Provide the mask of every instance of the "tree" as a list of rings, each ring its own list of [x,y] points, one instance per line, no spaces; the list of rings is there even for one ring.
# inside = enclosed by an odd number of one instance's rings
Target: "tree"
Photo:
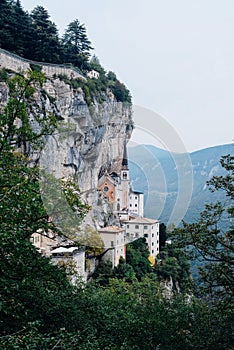
[[[112,83],[111,89],[116,98],[117,101],[120,102],[126,102],[131,104],[131,96],[129,91],[123,83],[122,83],[118,80],[117,79],[114,83],[114,86]]]
[[[82,69],[86,69],[88,66],[88,59],[90,55],[90,50],[92,50],[91,43],[88,38],[86,33],[86,29],[84,25],[80,23],[78,19],[76,19],[69,24],[63,36],[62,42],[65,51],[64,58],[65,61],[71,63],[76,66]]]
[[[164,223],[160,223],[159,228],[159,250],[160,252],[162,248],[166,246],[165,245],[167,238],[167,229],[165,224]]]
[[[0,230],[0,280],[1,300],[0,315],[1,319],[0,330],[2,334],[18,331],[27,326],[29,322],[39,321],[46,328],[49,323],[56,325],[58,318],[61,322],[60,312],[66,294],[72,293],[72,289],[63,270],[51,265],[49,259],[42,257],[30,241],[31,234],[41,229],[45,234],[49,229],[59,233],[59,228],[49,217],[41,197],[42,193],[39,181],[41,175],[38,168],[30,158],[34,149],[40,147],[44,135],[53,132],[57,123],[54,117],[46,113],[42,115],[32,114],[33,109],[29,112],[34,102],[34,93],[36,89],[40,93],[44,79],[43,75],[35,72],[28,72],[27,76],[21,75],[15,75],[7,81],[9,88],[9,97],[8,102],[1,112],[0,119]],[[80,201],[76,187],[67,182],[59,181],[60,188],[74,212],[78,212],[78,217],[82,218],[88,209]],[[37,124],[35,129],[31,126],[32,116]]]
[[[14,22],[13,29],[14,43],[14,47],[10,51],[27,58],[30,58],[30,53],[32,49],[31,46],[33,28],[32,24],[32,20],[29,14],[23,10],[23,9],[19,0],[18,0],[12,4],[13,8],[13,16]]]
[[[148,259],[149,255],[150,255],[146,244],[145,238],[141,238],[127,245],[126,250],[126,263],[132,267],[134,271],[137,278],[137,279],[141,280],[142,277],[148,273],[152,273],[152,269],[150,263]]]
[[[192,288],[192,280],[190,270],[190,265],[189,261],[186,256],[181,249],[176,248],[172,245],[168,245],[161,249],[159,256],[157,258],[157,263],[154,268],[155,271],[160,280],[172,280],[173,284],[173,289],[179,292],[191,292]]]
[[[14,14],[13,7],[10,0],[0,0],[0,47],[4,49],[9,50],[14,52]]]
[[[36,6],[31,13],[31,17],[33,22],[33,34],[31,46],[31,59],[41,62],[46,62],[59,63],[61,54],[61,46],[56,25],[51,21],[49,16],[48,11],[41,6]]]
[[[202,284],[202,288],[209,300],[217,300],[230,309],[233,307],[234,281],[234,249],[233,245],[234,231],[233,215],[234,211],[234,157],[230,155],[222,157],[221,162],[222,167],[226,170],[226,175],[213,177],[208,183],[210,186],[211,191],[222,190],[226,192],[226,203],[221,203],[207,204],[198,221],[192,224],[184,223],[184,227],[175,231],[173,236],[177,245],[186,248],[187,253],[190,258],[197,259],[203,264],[199,267]]]
[[[125,260],[121,257],[120,257],[118,266],[114,268],[112,275],[113,278],[115,278],[123,280],[127,282],[132,282],[137,279],[136,278],[133,268],[131,265],[127,264]]]

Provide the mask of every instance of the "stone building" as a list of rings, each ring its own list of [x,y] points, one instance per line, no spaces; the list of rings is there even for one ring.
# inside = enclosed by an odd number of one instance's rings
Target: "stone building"
[[[100,74],[98,74],[100,73],[95,70],[92,70],[88,72],[87,75],[90,79],[91,78],[98,79]]]
[[[159,252],[159,222],[158,220],[141,217],[139,217],[134,219],[122,222],[122,225],[126,233],[126,242],[130,242],[139,238],[145,238],[147,243],[150,254],[150,256],[154,258],[155,259]]]
[[[131,214],[136,216],[143,217],[144,215],[144,194],[141,192],[134,191],[130,191],[129,200],[129,210]]]
[[[75,246],[73,247],[60,247],[56,248],[51,251],[52,261],[55,264],[60,265],[64,265],[69,269],[75,273],[72,274],[72,278],[71,282],[74,283],[80,278],[84,281],[86,281],[85,262],[85,249],[81,248]]]
[[[55,236],[52,232],[50,233],[45,233],[41,230],[38,230],[38,231],[32,234],[30,240],[33,245],[39,250],[41,254],[46,256],[50,256],[51,252],[51,249],[57,245],[57,240]]]
[[[124,229],[117,226],[110,226],[97,230],[100,235],[100,236],[104,243],[104,250],[108,250],[104,256],[105,260],[109,260],[112,262],[112,266],[114,267],[118,265],[120,257],[126,258],[125,243],[125,231]]]

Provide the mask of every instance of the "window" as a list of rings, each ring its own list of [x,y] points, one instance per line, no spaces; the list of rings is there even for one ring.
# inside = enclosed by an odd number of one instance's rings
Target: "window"
[[[151,254],[154,254],[154,250],[150,251],[153,253]]]
[[[123,179],[127,179],[127,173],[124,172],[123,175]]]
[[[132,204],[130,204],[130,207],[132,207]]]
[[[105,186],[103,189],[104,192],[108,192],[109,189],[108,186]]]
[[[139,229],[139,225],[135,225],[135,229]]]
[[[135,207],[137,207],[137,204],[135,204]]]
[[[148,227],[146,224],[144,227],[145,230],[149,228]]]
[[[154,237],[154,233],[152,233],[152,237]]]
[[[154,246],[154,242],[152,242],[152,246]]]
[[[148,238],[148,234],[144,234],[144,237],[147,238]]]
[[[125,226],[128,228],[129,228],[129,225]]]
[[[114,241],[111,241],[111,247],[114,247]]]
[[[136,201],[138,199],[136,195],[135,198]]]

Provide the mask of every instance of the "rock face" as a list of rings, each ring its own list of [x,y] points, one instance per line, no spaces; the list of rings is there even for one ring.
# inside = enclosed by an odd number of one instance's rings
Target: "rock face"
[[[41,167],[46,169],[58,178],[72,176],[77,179],[84,200],[93,208],[85,220],[94,227],[111,224],[112,209],[104,197],[97,190],[98,178],[106,172],[119,172],[122,161],[124,144],[129,140],[133,127],[131,115],[131,106],[116,102],[112,93],[102,93],[104,102],[100,103],[95,102],[88,106],[85,101],[82,89],[73,89],[66,79],[78,79],[86,82],[86,78],[73,67],[68,66],[54,65],[43,63],[41,67],[47,78],[42,91],[35,91],[35,102],[28,107],[31,123],[34,124],[34,129],[39,128],[33,116],[36,114],[42,117],[48,113],[52,113],[61,121],[58,131],[51,136],[45,137],[45,147],[41,153],[33,155],[39,162]],[[0,67],[16,71],[26,72],[35,62],[27,60],[4,50],[0,49]],[[0,112],[7,102],[8,98],[8,87],[4,82],[0,82]],[[59,76],[66,77],[65,81],[55,78]]]
[[[79,88],[75,90],[69,85],[59,79],[47,80],[44,88],[45,94],[37,93],[36,99],[37,106],[31,106],[31,112],[32,114],[38,111],[44,111],[53,113],[61,122],[59,126],[59,131],[50,136],[46,137],[46,144],[40,156],[40,166],[50,171],[57,177],[67,177],[72,174],[77,179],[83,198],[92,208],[91,212],[86,217],[85,224],[89,224],[94,227],[101,227],[112,223],[112,209],[102,194],[97,191],[97,186],[98,180],[105,171],[112,172],[118,172],[122,163],[124,144],[130,138],[133,127],[131,106],[116,102],[111,92],[106,97],[106,101],[100,104],[94,103],[89,108],[84,99],[83,91]]]

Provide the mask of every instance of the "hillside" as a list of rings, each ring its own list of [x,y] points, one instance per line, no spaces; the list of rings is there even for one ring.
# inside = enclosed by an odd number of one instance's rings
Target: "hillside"
[[[219,162],[222,155],[233,154],[234,149],[234,145],[228,144],[204,149],[188,154],[191,160],[191,169],[188,167],[187,171],[182,172],[184,159],[183,155],[174,154],[151,145],[141,145],[129,148],[129,163],[133,189],[144,192],[145,196],[145,214],[147,217],[158,218],[163,222],[167,224],[170,219],[171,213],[174,207],[183,204],[176,202],[178,195],[180,186],[181,191],[186,191],[187,186],[192,188],[192,196],[184,219],[189,222],[193,221],[196,219],[206,203],[216,200],[223,200],[224,198],[220,193],[212,194],[209,190],[206,183],[212,176],[217,176],[222,174],[222,169]],[[192,173],[193,183],[187,183],[190,169]]]

